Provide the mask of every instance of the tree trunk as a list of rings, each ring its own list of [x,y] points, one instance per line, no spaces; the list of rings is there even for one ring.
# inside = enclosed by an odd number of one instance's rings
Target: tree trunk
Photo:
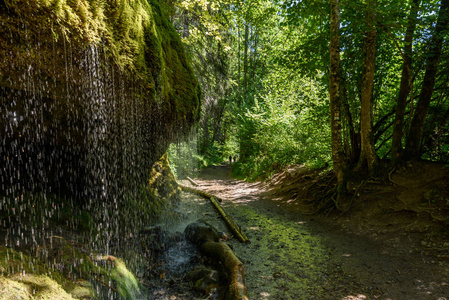
[[[238,65],[238,85],[239,91],[241,91],[241,87],[240,83],[241,77],[241,48],[240,44],[241,33],[240,28],[240,24],[237,20],[238,29],[237,27],[238,33],[238,38],[237,36],[238,42],[237,41],[238,47],[238,59],[237,57]]]
[[[330,102],[331,124],[331,138],[332,158],[334,166],[334,171],[337,178],[338,187],[337,189],[339,194],[343,194],[346,193],[346,166],[342,142],[341,119],[340,77],[340,51],[339,47],[340,41],[339,29],[340,23],[340,0],[331,0],[331,22],[330,27],[331,32],[330,45],[330,67],[329,74],[330,80],[329,84]]]
[[[347,96],[347,91],[346,86],[344,82],[344,78],[345,77],[341,78],[343,82],[342,87],[343,97],[344,101],[342,101],[343,109],[345,111],[345,115],[347,120],[349,131],[350,141],[351,145],[350,158],[350,165],[354,166],[358,161],[359,160],[360,152],[359,134],[355,129],[352,116],[349,105],[349,100]]]
[[[244,76],[243,80],[243,84],[245,96],[245,100],[246,99],[247,85],[248,63],[248,49],[249,29],[249,25],[247,22],[245,25],[245,33],[244,40],[245,38],[244,45],[244,63],[243,70],[244,74],[242,75]]]
[[[366,19],[367,31],[364,43],[364,49],[365,55],[363,63],[362,76],[361,107],[361,151],[359,163],[359,167],[367,164],[370,174],[375,173],[378,165],[378,158],[375,152],[373,142],[372,120],[373,112],[373,91],[375,68],[375,57],[377,32],[375,24],[375,18],[376,0],[368,0],[366,7]]]
[[[407,103],[407,97],[411,88],[412,84],[411,67],[412,69],[412,43],[415,29],[418,10],[421,0],[413,0],[408,22],[406,33],[404,40],[403,64],[401,80],[396,112],[393,131],[393,136],[391,148],[391,162],[394,167],[399,161],[402,154],[402,142],[403,132],[404,116]]]
[[[254,34],[254,48],[253,59],[252,76],[251,76],[254,83],[255,79],[256,72],[257,66],[257,50],[258,40],[257,29]]]
[[[430,49],[427,58],[426,70],[422,84],[422,88],[412,121],[410,130],[406,144],[405,155],[405,159],[418,159],[422,155],[421,150],[421,141],[428,110],[432,97],[438,66],[439,59],[441,55],[443,41],[447,30],[449,15],[449,0],[442,0],[437,23],[430,44]]]

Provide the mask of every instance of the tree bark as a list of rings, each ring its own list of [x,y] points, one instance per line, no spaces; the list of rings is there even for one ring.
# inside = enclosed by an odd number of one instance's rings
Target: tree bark
[[[420,158],[422,154],[421,149],[421,144],[423,132],[428,110],[432,96],[438,67],[439,59],[441,55],[443,40],[448,30],[449,8],[449,0],[442,0],[439,12],[438,20],[430,44],[430,49],[427,58],[426,70],[423,81],[421,91],[411,124],[410,131],[406,142],[405,157],[407,160]]]
[[[239,240],[243,243],[250,243],[250,241],[248,238],[241,229],[239,225],[235,223],[235,222],[230,215],[228,215],[220,205],[215,197],[210,197],[210,201],[214,207],[222,217],[224,221],[227,226],[233,233],[237,238]]]
[[[246,99],[247,86],[247,82],[248,66],[248,49],[249,29],[249,24],[247,23],[245,24],[244,49],[244,57],[243,76],[244,76],[243,80],[243,84],[245,96]]]
[[[375,12],[376,8],[376,0],[368,0],[366,7],[366,20],[367,30],[364,45],[365,55],[363,63],[362,74],[361,110],[361,152],[358,166],[360,167],[366,164],[371,175],[377,172],[378,158],[375,152],[373,141],[373,121],[373,91],[375,68],[375,60],[376,46],[377,30],[375,24],[375,20],[376,16]]]
[[[332,158],[334,166],[334,171],[337,178],[338,187],[337,188],[339,194],[343,194],[346,193],[346,166],[342,141],[341,118],[340,78],[340,48],[339,50],[340,38],[339,28],[340,26],[340,0],[331,0],[331,20],[330,29],[331,33],[330,42],[330,57],[329,84],[330,102],[331,124],[331,140]]]
[[[238,42],[237,41],[238,47],[238,59],[237,57],[238,65],[238,87],[241,92],[241,87],[240,83],[241,77],[241,51],[240,40],[241,36],[240,25],[239,20],[237,20],[237,24],[238,28],[237,27],[238,33],[238,38],[237,36]]]
[[[258,34],[257,29],[254,34],[254,48],[253,59],[252,76],[251,76],[254,83],[255,79],[257,66],[257,54],[258,38]]]
[[[421,0],[413,0],[408,22],[406,33],[404,40],[403,65],[402,72],[399,95],[398,94],[397,106],[394,124],[391,151],[391,162],[394,167],[399,162],[403,151],[402,146],[403,128],[405,111],[407,103],[407,97],[412,86],[412,78],[411,74],[412,62],[412,43],[416,26],[418,10]]]
[[[353,120],[349,105],[349,100],[347,96],[347,90],[344,81],[344,77],[342,77],[342,87],[343,97],[344,101],[342,101],[343,109],[344,110],[348,125],[351,146],[350,161],[350,165],[354,166],[358,161],[359,160],[360,152],[360,141],[359,134],[355,129]]]
[[[187,177],[187,178],[191,184],[195,185],[193,186],[198,186],[198,183],[193,180],[193,179],[188,176]]]

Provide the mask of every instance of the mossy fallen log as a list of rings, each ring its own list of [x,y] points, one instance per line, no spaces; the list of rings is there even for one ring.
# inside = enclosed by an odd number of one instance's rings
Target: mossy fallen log
[[[228,278],[228,287],[224,299],[229,300],[246,300],[250,298],[248,298],[244,275],[245,267],[242,262],[238,259],[234,253],[226,243],[210,241],[207,241],[200,246],[200,251],[206,255],[213,258],[218,259],[224,265]]]
[[[228,227],[236,236],[241,242],[246,243],[250,243],[250,241],[246,235],[242,231],[240,226],[232,219],[230,215],[228,215],[220,205],[215,197],[208,198],[212,204],[222,217]]]
[[[201,220],[188,225],[185,231],[185,234],[188,240],[197,245],[200,251],[205,255],[211,258],[215,261],[219,261],[223,266],[226,272],[228,281],[224,299],[229,300],[248,300],[247,290],[245,282],[245,278],[244,274],[245,268],[242,262],[237,257],[229,246],[225,243],[218,241],[218,231],[206,222]]]
[[[189,181],[190,182],[195,186],[196,186],[200,185],[191,178],[187,176],[187,178]]]
[[[179,185],[183,191],[193,193],[201,196],[208,199],[214,207],[222,217],[225,223],[231,231],[237,238],[239,240],[244,243],[250,243],[250,241],[241,229],[241,227],[234,221],[230,215],[226,213],[219,203],[218,203],[221,199],[213,195],[203,191],[190,187],[179,184]]]
[[[187,186],[183,185],[178,183],[178,186],[185,192],[196,194],[204,198],[209,199],[212,197],[214,197],[220,202],[222,202],[222,199],[204,191],[200,190]]]

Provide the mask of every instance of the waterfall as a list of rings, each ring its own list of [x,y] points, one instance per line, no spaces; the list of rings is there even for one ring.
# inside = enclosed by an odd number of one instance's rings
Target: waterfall
[[[189,132],[191,126],[199,119],[200,103],[199,87],[185,55],[181,40],[156,0],[116,1],[31,1],[19,0],[0,2],[0,254],[3,261],[9,262],[7,275],[33,273],[37,269],[49,276],[56,270],[71,280],[88,279],[100,293],[122,293],[119,282],[109,288],[114,273],[127,277],[119,261],[111,258],[135,249],[133,241],[140,229],[153,222],[171,196],[158,194],[150,188],[153,163],[162,157],[170,144]],[[48,265],[34,268],[32,261],[38,258]],[[135,263],[126,261],[133,271],[138,269],[138,258]],[[135,278],[126,278],[131,285],[136,283]],[[9,280],[0,273],[0,281]],[[111,270],[109,276],[103,270]],[[89,278],[88,272],[96,274]]]

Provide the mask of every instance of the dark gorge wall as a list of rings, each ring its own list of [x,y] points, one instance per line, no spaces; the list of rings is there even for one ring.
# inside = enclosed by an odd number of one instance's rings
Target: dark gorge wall
[[[55,195],[73,199],[88,208],[103,202],[119,206],[144,194],[152,164],[162,156],[169,144],[187,133],[199,117],[200,105],[199,87],[187,60],[181,41],[156,0],[114,0],[110,1],[80,0],[74,1],[54,0],[0,1],[0,165],[1,197],[16,197],[25,191]]]

